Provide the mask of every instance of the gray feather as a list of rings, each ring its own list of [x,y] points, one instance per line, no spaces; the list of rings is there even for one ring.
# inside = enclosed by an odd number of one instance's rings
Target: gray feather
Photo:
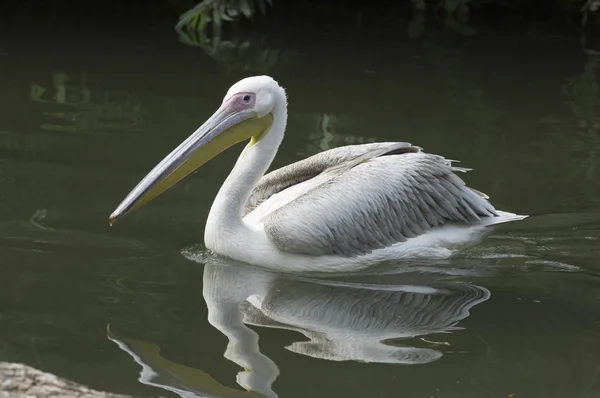
[[[247,203],[244,214],[248,214],[271,196],[297,184],[315,177],[325,171],[336,172],[336,166],[342,165],[344,170],[355,164],[368,159],[386,154],[395,154],[420,151],[420,148],[404,142],[383,142],[339,147],[318,153],[302,160],[275,170],[263,176],[253,191]]]
[[[265,231],[274,244],[282,251],[315,255],[335,254],[349,257],[366,254],[372,251],[422,234],[436,227],[452,222],[473,223],[483,217],[496,216],[495,209],[480,192],[469,188],[454,172],[468,169],[453,167],[450,161],[440,156],[421,152],[419,148],[406,143],[378,143],[340,147],[323,152],[268,174],[260,182],[249,200],[246,211],[250,211],[272,195],[294,185],[323,173],[331,173],[331,178],[269,214],[265,220]]]

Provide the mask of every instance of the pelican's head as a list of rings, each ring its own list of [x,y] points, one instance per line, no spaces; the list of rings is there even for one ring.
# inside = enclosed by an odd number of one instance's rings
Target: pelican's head
[[[256,76],[243,79],[232,86],[228,91],[219,109],[199,128],[169,154],[145,176],[127,196],[110,216],[109,221],[111,225],[117,219],[147,203],[202,165],[234,144],[250,139],[249,145],[254,145],[260,141],[271,128],[274,118],[274,111],[281,101],[285,102],[285,93],[275,80],[268,76]]]

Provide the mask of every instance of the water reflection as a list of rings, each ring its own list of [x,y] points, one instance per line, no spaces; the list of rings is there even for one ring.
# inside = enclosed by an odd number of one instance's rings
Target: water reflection
[[[450,30],[457,34],[464,36],[472,36],[477,34],[477,31],[469,25],[470,13],[469,4],[472,0],[440,0],[434,6],[434,12],[442,11],[443,25]],[[423,35],[425,31],[426,18],[427,12],[427,5],[425,0],[411,0],[413,12],[412,18],[406,27],[407,33],[410,38],[417,38]]]
[[[106,90],[102,90],[93,93],[88,83],[87,73],[71,74],[58,70],[52,72],[51,82],[47,84],[30,83],[29,98],[32,102],[54,105],[58,107],[50,111],[46,111],[42,114],[51,120],[40,125],[41,130],[62,131],[80,133],[100,132],[104,133],[111,131],[122,133],[133,133],[141,131],[141,124],[147,114],[146,110],[136,96],[126,92],[122,93]]]
[[[236,21],[242,14],[247,18],[253,17],[258,7],[264,15],[266,6],[265,0],[258,0],[258,4],[246,1],[242,3],[206,0],[200,3],[193,8],[182,14],[175,28],[181,42],[187,45],[200,47],[209,56],[217,62],[229,73],[242,71],[249,72],[269,73],[275,66],[289,65],[298,55],[298,50],[278,48],[269,45],[267,36],[258,34],[242,35],[237,31],[233,34],[224,35],[221,25],[222,21]],[[207,24],[212,24],[211,33],[207,32]]]
[[[344,114],[337,114],[325,113],[317,113],[307,114],[305,117],[310,120],[310,125],[307,130],[311,132],[308,137],[309,143],[306,148],[299,153],[306,157],[314,155],[314,154],[341,146],[348,145],[372,143],[378,140],[372,136],[365,136],[353,134],[353,130],[356,122],[352,116]]]
[[[202,370],[186,366],[169,360],[161,355],[160,348],[155,344],[123,337],[116,334],[108,328],[107,333],[109,339],[117,344],[119,348],[128,353],[142,368],[138,380],[144,384],[164,389],[185,398],[204,397],[226,398],[249,397],[256,397],[261,395],[255,393],[242,391],[224,386]]]
[[[471,308],[489,299],[491,293],[484,287],[449,279],[449,274],[406,270],[393,274],[348,274],[326,279],[278,273],[234,263],[230,260],[216,256],[207,259],[203,280],[203,294],[208,310],[208,321],[229,339],[224,357],[243,368],[237,375],[237,383],[249,392],[269,397],[278,396],[271,388],[280,373],[278,366],[259,350],[259,335],[247,325],[295,331],[307,337],[285,346],[287,350],[305,356],[332,361],[350,361],[392,364],[426,364],[439,360],[445,353],[458,353],[462,350],[443,339],[429,335],[448,333],[463,329],[457,324],[468,317]],[[167,389],[185,397],[212,395],[221,397],[238,396],[239,391],[223,386],[202,371],[174,363],[160,356],[159,349],[155,344],[125,339],[110,333],[109,338],[132,356],[142,367],[139,380],[143,383]]]
[[[240,37],[233,37],[229,39],[224,39],[221,35],[209,37],[202,35],[192,35],[179,31],[180,37],[180,41],[188,45],[202,48],[205,53],[221,65],[228,73],[239,72],[269,73],[274,67],[289,65],[298,55],[298,51],[291,49],[282,49],[269,46],[266,36]]]
[[[240,266],[223,266],[218,264],[206,266],[204,280],[204,295],[209,311],[209,321],[231,339],[228,322],[221,322],[222,317],[231,318],[231,309],[239,306],[243,322],[252,325],[298,331],[306,336],[310,341],[297,341],[285,348],[291,351],[316,358],[340,361],[345,360],[382,363],[423,364],[439,359],[443,355],[442,350],[399,345],[400,341],[420,336],[457,330],[456,323],[468,316],[471,307],[489,298],[489,291],[482,287],[456,282],[436,282],[424,280],[423,276],[404,273],[397,280],[398,284],[393,284],[395,278],[387,274],[385,282],[377,279],[366,281],[354,278],[331,280],[285,276],[272,273],[262,272]]]
[[[272,0],[246,0],[242,1],[232,0],[204,0],[179,16],[179,20],[175,28],[181,34],[194,34],[204,35],[208,24],[212,24],[212,28],[213,34],[220,34],[222,29],[222,21],[237,21],[242,16],[248,19],[252,19],[258,15],[265,15],[268,6],[272,5]]]
[[[597,77],[600,64],[600,54],[584,46],[584,53],[587,58],[581,74],[569,79],[562,87],[563,92],[567,97],[576,126],[570,126],[581,139],[576,141],[574,150],[578,153],[580,160],[579,169],[574,168],[573,173],[581,173],[586,180],[594,178],[600,150],[600,105],[599,86]]]

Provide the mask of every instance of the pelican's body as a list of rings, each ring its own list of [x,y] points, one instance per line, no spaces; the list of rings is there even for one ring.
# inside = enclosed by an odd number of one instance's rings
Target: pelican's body
[[[111,223],[116,218],[144,204],[224,149],[244,139],[250,139],[214,201],[206,223],[204,240],[207,248],[219,254],[244,262],[277,269],[334,271],[365,266],[391,259],[423,257],[437,258],[450,256],[457,250],[480,239],[491,225],[526,218],[519,215],[498,211],[491,205],[484,194],[468,188],[455,172],[468,170],[454,167],[443,157],[422,152],[420,148],[401,142],[393,142],[346,146],[323,152],[265,175],[283,139],[287,120],[287,104],[285,92],[270,76],[258,76],[244,79],[232,86],[216,114],[170,154],[140,182],[111,216]]]

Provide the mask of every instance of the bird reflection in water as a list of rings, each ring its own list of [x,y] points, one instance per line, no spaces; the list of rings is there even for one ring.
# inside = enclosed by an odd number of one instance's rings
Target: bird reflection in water
[[[407,341],[417,337],[422,346],[426,335],[451,332],[462,329],[457,324],[468,316],[472,307],[489,299],[490,291],[474,284],[447,279],[448,275],[410,271],[382,275],[346,275],[321,279],[295,274],[283,274],[234,263],[224,257],[207,258],[203,281],[203,294],[208,310],[208,321],[229,339],[224,357],[245,369],[237,374],[237,382],[245,391],[223,386],[202,371],[174,363],[160,356],[158,347],[153,344],[125,339],[109,332],[109,338],[132,356],[143,368],[139,379],[142,383],[164,388],[184,397],[278,397],[271,387],[279,374],[279,369],[273,361],[259,351],[259,335],[246,325],[283,329],[300,332],[307,338],[293,343],[285,348],[295,353],[325,360],[396,364],[427,364],[444,356],[439,344],[432,344],[428,347],[415,347],[418,343]]]

